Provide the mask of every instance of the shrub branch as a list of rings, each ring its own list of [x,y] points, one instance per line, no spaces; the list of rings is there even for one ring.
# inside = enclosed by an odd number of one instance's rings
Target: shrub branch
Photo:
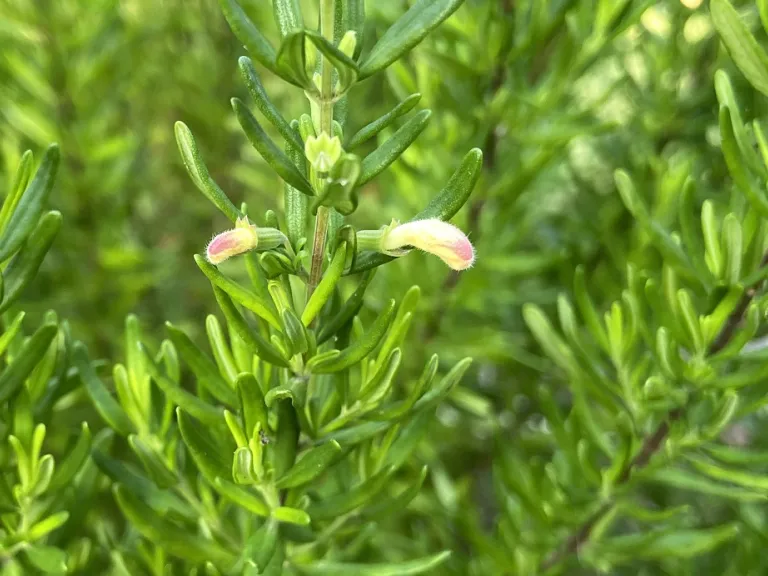
[[[634,472],[643,469],[650,461],[653,456],[660,450],[668,436],[673,423],[681,419],[685,414],[686,407],[679,407],[670,411],[652,434],[645,438],[640,451],[629,463],[618,477],[617,485],[620,486],[628,482]],[[595,526],[615,505],[611,502],[604,505],[567,538],[565,542],[541,564],[541,572],[545,572],[559,564],[571,555],[576,553],[588,541]],[[708,355],[713,355],[724,349],[732,339],[749,306],[761,287],[764,281],[760,280],[754,285],[746,289],[738,304],[728,318],[725,324],[708,349]],[[768,251],[763,256],[760,265],[761,269],[768,266]]]

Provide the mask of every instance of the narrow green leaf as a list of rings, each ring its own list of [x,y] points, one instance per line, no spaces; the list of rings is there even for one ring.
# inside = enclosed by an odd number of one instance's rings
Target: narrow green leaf
[[[368,422],[342,429],[342,430],[333,432],[321,438],[318,442],[334,440],[345,446],[353,446],[372,438],[391,427],[393,423],[388,421],[386,422]]]
[[[307,196],[294,188],[290,184],[284,183],[284,200],[287,235],[292,247],[297,251],[299,250],[299,242],[306,237],[306,232],[309,215],[309,200]],[[302,147],[286,141],[285,151],[287,156],[302,174],[306,175],[306,161]],[[298,134],[298,123],[295,119],[290,126],[292,132]]]
[[[322,561],[316,562],[311,565],[295,565],[296,569],[302,574],[309,576],[409,576],[423,574],[433,570],[445,562],[450,555],[451,551],[445,551],[435,555],[405,562],[376,564],[348,564],[329,561]]]
[[[702,230],[705,246],[705,254],[707,265],[714,276],[721,279],[725,268],[725,260],[723,256],[719,239],[719,223],[715,214],[713,201],[709,200],[705,200],[702,206],[701,212]]]
[[[233,389],[221,376],[216,366],[182,330],[174,326],[169,322],[165,322],[166,329],[173,344],[192,371],[200,384],[206,388],[217,400],[230,407],[234,407],[238,400],[237,395]]]
[[[278,400],[277,413],[278,422],[275,439],[271,446],[270,457],[275,478],[282,478],[295,464],[300,430],[298,417],[291,398]]]
[[[169,401],[175,405],[180,407],[196,418],[204,422],[207,426],[222,427],[225,423],[223,417],[223,409],[215,407],[195,395],[188,392],[173,382],[162,373],[146,349],[142,347],[144,352],[151,378],[152,378]]]
[[[261,424],[261,429],[265,431],[269,430],[268,424],[267,409],[260,385],[253,374],[249,373],[241,373],[236,380],[236,384],[239,396],[245,427],[245,433],[247,437],[252,437],[257,424]]]
[[[90,454],[91,448],[91,433],[87,422],[82,422],[79,436],[77,442],[61,463],[57,465],[55,473],[49,486],[50,491],[55,492],[69,484],[70,482],[80,470]]]
[[[631,178],[627,172],[623,170],[616,170],[614,175],[616,186],[619,192],[623,202],[628,211],[639,221],[646,221],[649,217],[647,208],[636,190]]]
[[[177,418],[181,435],[196,465],[204,477],[213,484],[216,478],[230,478],[232,458],[235,448],[229,436],[226,445],[216,439],[201,422],[195,419],[180,408],[176,408]]]
[[[364,336],[342,351],[340,355],[321,362],[308,362],[307,368],[317,374],[336,372],[347,368],[356,364],[368,356],[375,348],[384,336],[391,322],[395,306],[395,300],[390,300]]]
[[[239,123],[253,147],[286,183],[308,196],[314,196],[315,192],[310,183],[282,150],[275,145],[243,102],[237,98],[233,98],[231,102]]]
[[[173,487],[178,483],[178,479],[175,473],[169,469],[167,465],[161,458],[159,454],[137,435],[130,435],[128,438],[129,444],[144,468],[149,477],[156,485],[162,489]]]
[[[234,305],[227,294],[221,289],[214,287],[214,294],[218,304],[224,314],[227,321],[231,328],[241,339],[246,346],[255,354],[260,358],[268,362],[277,366],[288,367],[288,363],[277,349],[260,335],[249,327],[246,321],[239,312]]]
[[[723,222],[722,232],[722,236],[725,259],[725,280],[731,285],[735,285],[740,281],[743,252],[743,240],[741,224],[736,214],[730,213],[725,218]]]
[[[106,389],[91,365],[84,345],[77,341],[72,350],[72,362],[75,366],[96,410],[110,427],[123,436],[127,436],[134,431],[133,424],[125,412]],[[56,333],[55,325],[51,327],[45,348],[51,341]],[[31,344],[35,337],[33,336],[28,344]],[[15,361],[9,368],[13,368]],[[0,375],[0,382],[4,381]],[[35,334],[41,333],[39,329]],[[4,389],[0,384],[0,390]],[[36,355],[37,360],[40,355]]]
[[[66,511],[62,511],[51,515],[40,521],[35,523],[25,534],[27,538],[31,541],[37,540],[44,537],[55,530],[63,526],[68,521],[70,514]]]
[[[54,324],[46,323],[41,326],[14,356],[13,360],[0,374],[0,403],[4,403],[15,395],[24,383],[25,380],[43,358],[51,343],[56,336],[59,328]]]
[[[728,464],[752,466],[757,465],[763,465],[768,463],[768,452],[743,449],[729,445],[709,444],[702,447],[707,453],[715,459]]]
[[[752,304],[746,311],[744,320],[740,328],[724,348],[723,348],[711,358],[721,360],[733,357],[739,354],[744,346],[754,337],[761,323],[760,318],[761,314],[758,306]],[[761,377],[752,381],[751,377],[754,375],[748,370],[742,369],[717,379],[714,384],[724,388],[732,386],[735,387],[741,387],[749,385],[758,381]]]
[[[364,383],[359,392],[358,399],[369,404],[377,403],[384,397],[390,389],[394,378],[399,368],[401,360],[402,354],[399,348],[394,348],[387,358],[377,368],[375,373]]]
[[[279,546],[279,526],[278,522],[270,518],[264,522],[248,541],[244,555],[245,558],[251,558],[256,564],[258,569],[263,573]]]
[[[716,480],[724,481],[749,489],[760,491],[764,491],[768,490],[768,475],[764,476],[724,467],[719,463],[712,462],[700,457],[691,455],[685,455],[686,459],[700,472]]]
[[[356,45],[353,57],[357,60],[363,47],[365,20],[365,0],[337,0],[337,6],[341,11],[341,30],[338,32],[353,30],[356,34]]]
[[[263,472],[263,468],[261,460],[261,442],[252,438],[249,442],[244,442],[244,438],[236,440],[238,447],[235,451],[232,464],[232,471],[231,476],[235,483],[239,485],[252,485],[259,481],[256,468],[258,467],[259,476]],[[251,447],[257,449],[252,452]],[[249,447],[243,445],[247,443]]]
[[[0,235],[0,262],[7,260],[23,243],[39,220],[44,208],[45,203],[53,187],[60,159],[59,148],[57,144],[51,144],[48,148],[34,177],[19,200],[14,211],[10,216],[7,225]]]
[[[757,0],[757,4],[761,22],[764,29],[768,34],[768,0]]]
[[[700,322],[694,306],[690,293],[684,289],[677,290],[677,305],[681,317],[680,319],[686,328],[695,352],[704,352],[704,338]]]
[[[768,217],[768,199],[763,191],[756,188],[748,171],[742,160],[735,138],[729,108],[720,106],[719,123],[721,135],[721,145],[728,169],[735,184],[744,195],[755,210],[763,217]]]
[[[251,60],[246,57],[241,57],[238,61],[238,66],[245,84],[257,107],[265,117],[277,130],[289,146],[303,152],[303,142],[299,136],[298,131],[289,124],[270,100],[262,84],[259,76]]]
[[[19,251],[11,260],[6,269],[2,272],[3,280],[3,289],[2,304],[0,304],[0,313],[8,309],[18,298],[36,275],[43,260],[59,231],[62,219],[60,212],[52,211],[44,214]]]
[[[526,304],[523,308],[523,318],[539,344],[547,355],[561,368],[567,372],[572,373],[576,372],[577,363],[572,351],[563,340],[560,336],[556,334],[549,320],[540,308],[533,304]]]
[[[9,346],[14,340],[19,333],[25,316],[25,312],[21,311],[14,318],[0,337],[0,356],[7,350]]]
[[[23,154],[20,160],[11,186],[2,204],[2,209],[0,209],[0,235],[5,229],[9,219],[27,187],[32,176],[33,164],[33,156],[31,150],[27,150]]]
[[[272,510],[272,518],[280,522],[304,526],[309,525],[311,521],[310,516],[302,510],[289,507],[279,507]]]
[[[307,483],[313,480],[323,472],[334,461],[341,451],[341,446],[334,440],[308,450],[283,476],[279,477],[275,483],[275,487],[279,489],[293,488]]]
[[[343,94],[354,84],[358,77],[358,67],[357,63],[341,51],[333,44],[317,32],[310,30],[306,30],[305,34],[325,58],[331,64],[338,74],[338,83],[337,94]]]
[[[761,164],[753,145],[748,136],[745,128],[745,124],[740,112],[740,108],[732,85],[728,74],[723,70],[717,70],[715,73],[715,87],[718,101],[720,105],[728,107],[731,114],[732,126],[737,143],[741,154],[745,159],[749,168],[759,174],[766,174],[766,167]],[[755,137],[759,136],[756,132]]]
[[[438,26],[461,6],[464,0],[417,0],[404,15],[397,20],[378,41],[361,66],[360,77],[365,78],[387,67],[422,41],[432,30]]]
[[[305,34],[306,30],[296,30],[285,35],[282,40],[277,54],[276,61],[278,69],[283,77],[291,78],[292,82],[302,87],[309,93],[315,94],[319,91],[307,71]]]
[[[214,541],[199,536],[192,531],[181,528],[159,516],[138,497],[130,492],[124,486],[116,485],[114,492],[116,500],[120,508],[132,525],[147,539],[173,555],[195,563],[204,563],[209,561],[226,566],[233,564],[236,558],[233,554]]]
[[[67,561],[68,557],[66,552],[59,548],[51,546],[31,545],[23,547],[24,553],[31,564],[43,573],[48,574],[64,574],[67,570]]]
[[[248,17],[238,3],[234,0],[219,0],[220,7],[232,31],[237,38],[254,58],[271,71],[281,75],[276,63],[276,54],[273,47]]]
[[[625,206],[651,238],[652,242],[664,257],[681,269],[688,271],[694,271],[684,251],[668,232],[656,220],[652,219],[645,204],[628,173],[623,170],[615,170],[614,175],[615,183]]]
[[[234,300],[261,318],[262,318],[275,328],[281,329],[281,324],[273,303],[264,299],[260,296],[222,274],[217,267],[209,263],[203,256],[196,254],[194,257],[195,261],[200,269],[210,281],[213,285],[221,290]]]
[[[426,364],[419,379],[413,386],[406,399],[402,401],[394,403],[372,412],[368,417],[375,420],[393,421],[405,415],[415,404],[424,391],[431,387],[431,385],[437,373],[439,359],[437,354],[433,354],[429,361]],[[445,392],[449,391],[452,384],[446,386],[437,386]]]
[[[372,501],[386,485],[390,480],[394,469],[389,467],[382,470],[348,490],[308,506],[307,513],[315,521],[329,520],[346,514]]]
[[[178,147],[185,167],[191,179],[198,189],[230,220],[234,222],[243,215],[230,200],[210,175],[199,151],[195,140],[190,130],[184,123],[179,121],[175,123],[175,133]]]
[[[698,530],[673,529],[669,530],[656,530],[618,536],[601,540],[594,546],[602,553],[618,562],[632,562],[639,558],[667,559],[672,558],[692,558],[711,550],[736,536],[739,532],[739,526],[735,524],[729,524],[715,528]]]
[[[223,329],[218,319],[215,315],[209,314],[206,318],[205,326],[210,347],[213,353],[216,365],[213,369],[218,368],[217,376],[225,378],[227,385],[232,384],[233,387],[239,370],[238,364],[228,343]],[[250,367],[250,361],[246,365]]]
[[[675,518],[676,517],[690,514],[692,507],[688,504],[665,509],[653,509],[647,508],[641,504],[636,504],[629,502],[624,502],[619,505],[621,512],[640,522],[645,522],[651,524],[659,524]]]
[[[289,356],[293,356],[306,353],[309,347],[308,340],[307,330],[298,317],[292,308],[285,307],[281,313],[281,318],[286,344],[290,351]]]
[[[728,0],[710,0],[710,10],[713,24],[734,61],[750,83],[763,94],[768,95],[768,56],[760,46],[742,21],[738,13],[733,7]]]
[[[409,96],[401,102],[392,110],[365,126],[346,141],[345,149],[350,150],[365,143],[390,125],[396,120],[409,112],[417,105],[421,98],[421,93],[416,93]]]
[[[649,481],[699,493],[747,502],[768,501],[768,496],[764,493],[715,482],[706,478],[679,468],[668,468],[655,471],[647,477]]]
[[[375,269],[364,272],[359,285],[353,293],[347,300],[336,315],[329,320],[323,322],[319,328],[319,332],[317,336],[317,342],[318,346],[325,342],[334,335],[356,315],[357,315],[362,306],[364,295],[367,288],[375,274]]]
[[[197,519],[196,513],[188,505],[172,492],[158,488],[154,483],[131,467],[120,461],[112,459],[96,447],[92,453],[93,461],[102,472],[116,483],[129,490],[144,501],[150,507],[162,515],[172,512],[179,515],[183,518],[194,521]]]
[[[380,146],[362,160],[361,171],[358,181],[358,186],[362,186],[384,170],[398,158],[416,139],[426,127],[431,117],[431,110],[423,110],[411,118]]]
[[[150,384],[146,369],[144,362],[144,358],[141,347],[141,332],[138,319],[134,314],[130,314],[126,317],[125,324],[125,338],[124,336],[126,359],[126,363],[130,385],[133,392],[134,397],[141,407],[143,413],[148,419],[151,408],[151,397]]]
[[[346,258],[347,244],[342,242],[337,248],[333,259],[324,274],[320,282],[307,303],[301,315],[301,320],[304,325],[308,327],[320,312],[332,294],[343,273]]]
[[[384,341],[379,351],[375,364],[375,370],[378,370],[388,358],[391,351],[397,347],[402,345],[410,325],[412,318],[421,296],[421,290],[418,285],[414,285],[407,290],[400,303],[395,317]]]
[[[416,480],[396,496],[392,497],[384,498],[363,510],[362,513],[366,518],[379,519],[398,513],[405,509],[408,505],[420,492],[428,472],[427,466],[423,466]]]
[[[267,517],[271,514],[269,508],[262,498],[250,490],[239,486],[221,477],[216,477],[213,483],[214,486],[219,493],[230,501],[259,516]]]
[[[392,444],[386,455],[385,464],[394,468],[400,468],[411,457],[418,446],[426,436],[434,417],[434,411],[425,409],[415,414],[402,428],[397,438]]]
[[[677,209],[680,227],[682,243],[691,259],[692,263],[703,278],[707,278],[710,282],[713,280],[709,270],[706,265],[706,260],[700,234],[700,227],[696,220],[697,211],[696,202],[696,181],[690,176],[686,179],[678,198]]]
[[[273,9],[275,20],[282,36],[284,36],[294,30],[302,29],[304,27],[302,14],[299,0],[273,0]]]

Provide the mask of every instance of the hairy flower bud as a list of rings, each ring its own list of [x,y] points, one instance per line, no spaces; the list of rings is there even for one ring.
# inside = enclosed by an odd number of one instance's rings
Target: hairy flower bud
[[[242,218],[237,220],[235,228],[221,233],[215,236],[208,245],[206,251],[206,255],[209,262],[216,265],[224,261],[229,258],[249,251],[255,249],[258,244],[258,235],[255,226],[250,225],[247,218]]]
[[[385,230],[379,243],[380,250],[384,253],[394,256],[401,256],[408,247],[414,247],[437,256],[451,268],[455,270],[463,270],[468,268],[473,264],[475,256],[473,247],[466,235],[459,229],[452,224],[436,219],[425,219],[399,224],[395,222]]]

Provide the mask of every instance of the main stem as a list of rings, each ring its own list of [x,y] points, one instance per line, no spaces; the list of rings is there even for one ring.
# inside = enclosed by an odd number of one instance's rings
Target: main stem
[[[311,295],[321,279],[329,217],[329,208],[322,206],[317,209],[310,273],[307,297]],[[329,61],[323,56],[321,75],[320,116],[320,131],[332,136],[333,104],[333,69]],[[320,0],[320,31],[323,37],[333,43],[334,25],[335,0]]]

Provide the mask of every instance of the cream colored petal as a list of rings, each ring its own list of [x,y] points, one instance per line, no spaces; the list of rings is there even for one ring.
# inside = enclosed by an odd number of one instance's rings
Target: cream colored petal
[[[475,256],[473,247],[466,235],[459,229],[451,224],[437,219],[426,219],[398,225],[387,231],[382,239],[381,244],[382,251],[393,253],[407,246],[412,246],[437,256],[451,268],[455,270],[463,270],[468,268],[473,264]]]

